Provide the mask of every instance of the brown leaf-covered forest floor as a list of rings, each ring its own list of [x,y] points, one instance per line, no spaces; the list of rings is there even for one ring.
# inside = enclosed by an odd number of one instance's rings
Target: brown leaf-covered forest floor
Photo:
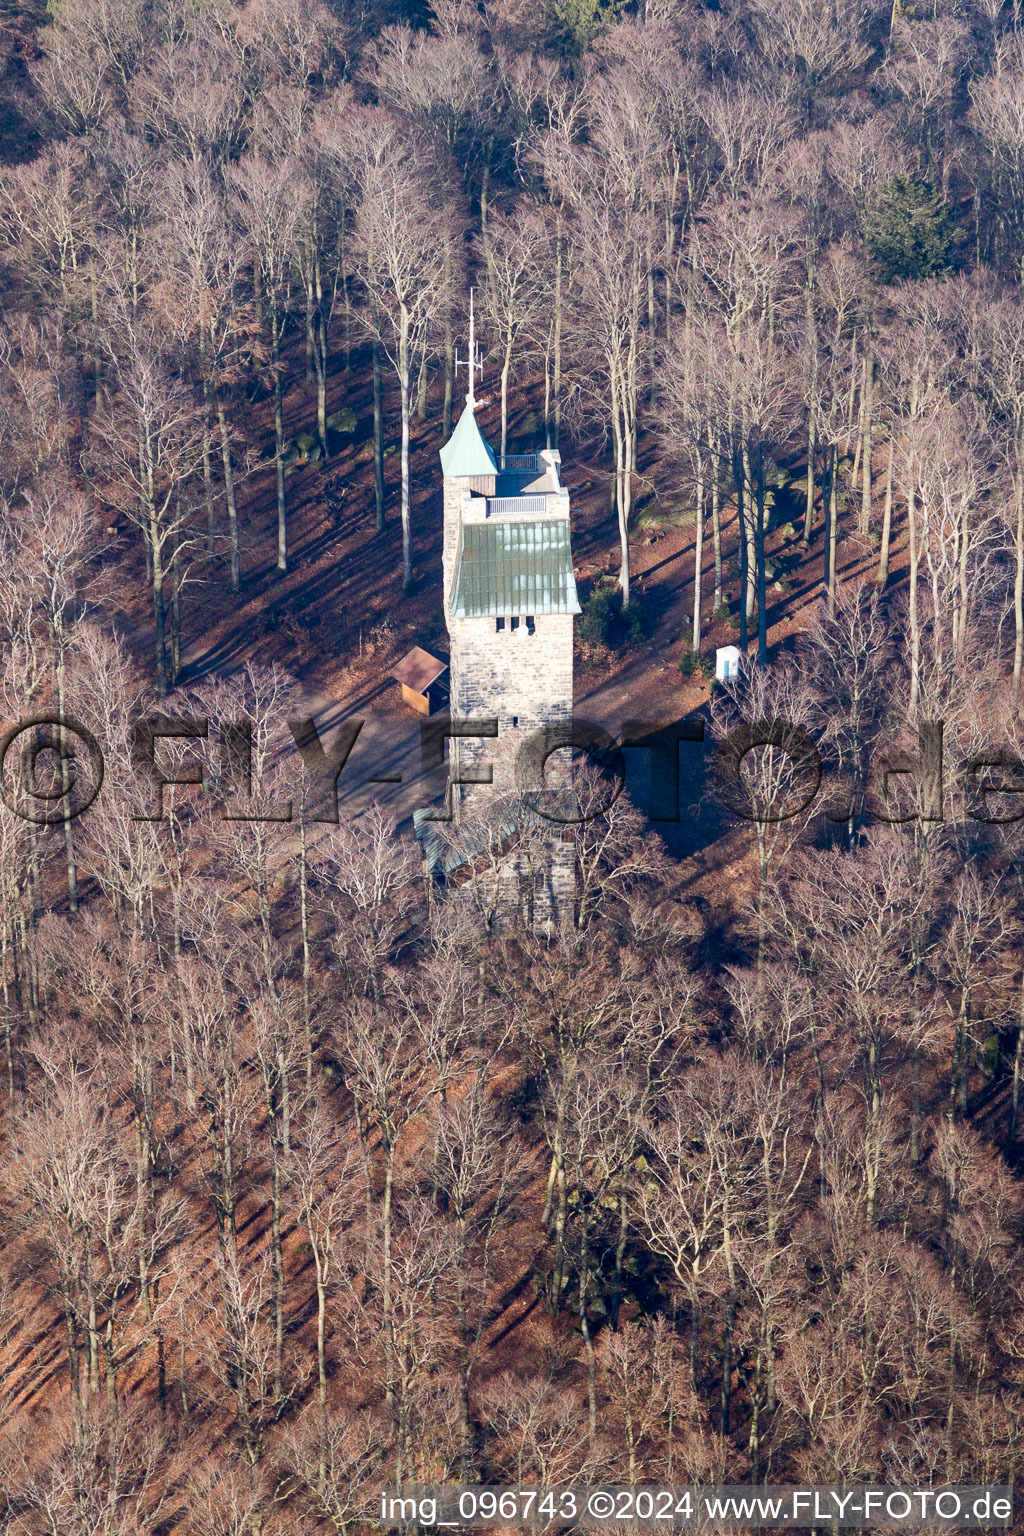
[[[370,387],[365,357],[354,352],[348,369],[339,350],[330,380],[328,411],[350,408],[358,421],[354,433],[334,441],[331,462],[295,469],[288,477],[290,570],[276,571],[276,506],[272,463],[239,484],[243,587],[236,599],[228,589],[226,550],[207,563],[199,554],[185,595],[181,697],[200,682],[229,675],[246,662],[279,665],[295,679],[321,728],[351,714],[367,718],[367,730],[341,787],[354,811],[366,805],[370,794],[387,795],[406,820],[425,793],[417,777],[418,720],[403,706],[388,673],[399,656],[415,644],[446,650],[441,594],[440,400],[435,379],[424,421],[414,420],[412,469],[414,590],[402,592],[394,399],[388,390],[386,419],[388,522],[382,533],[374,529]],[[633,537],[633,582],[658,617],[650,639],[622,653],[578,647],[575,710],[617,732],[626,718],[673,721],[706,709],[709,684],[680,674],[684,621],[692,611],[693,527],[646,516]],[[512,1367],[526,1373],[572,1357],[573,1319],[549,1314],[531,1281],[542,1240],[545,1169],[539,1162],[497,1256],[480,1380]],[[747,926],[756,876],[754,843],[749,828],[706,817],[695,823],[684,804],[682,821],[657,828],[678,860],[673,896],[679,922],[716,962],[726,955],[734,928]],[[17,1331],[17,1351],[0,1360],[13,1411],[44,1436],[49,1404],[65,1391],[66,1350],[50,1297],[36,1286],[19,1292],[33,1312],[33,1326]],[[572,490],[574,560],[582,585],[617,571],[617,529],[608,505],[608,466],[576,452],[570,440],[562,444],[564,481]],[[820,520],[808,552],[785,526],[771,534],[769,553],[784,564],[786,587],[772,594],[770,645],[785,648],[812,617],[823,576]],[[216,1226],[200,1188],[199,1148],[174,1117],[161,1130],[188,1203],[182,1246],[191,1287],[212,1286],[217,1252]],[[303,1233],[289,1220],[282,1235],[291,1284],[286,1329],[289,1350],[308,1357],[315,1328],[310,1254]],[[148,666],[152,642],[142,550],[104,514],[104,526],[116,528],[120,559],[134,563],[137,580],[120,587],[117,618],[143,667]],[[270,1171],[254,1157],[238,1217],[239,1250],[254,1258],[266,1247],[271,1216],[265,1198]],[[153,1344],[133,1358],[121,1375],[127,1397],[150,1398],[162,1372],[168,1394],[176,1391],[173,1361],[159,1361]],[[845,538],[839,548],[840,579],[865,580],[877,560],[876,544]],[[287,436],[308,428],[314,412],[312,393],[300,376],[287,395]],[[230,1424],[219,1412],[198,1404],[189,1411],[208,1415],[204,1435],[212,1459]],[[253,406],[249,441],[266,456],[271,435],[268,405]],[[330,1388],[334,1407],[356,1407],[357,1378],[340,1372]],[[737,637],[730,623],[716,619],[704,633],[704,653]],[[511,435],[532,406],[534,390],[526,383],[513,397]],[[370,787],[365,783],[384,763],[402,767],[403,785]],[[727,570],[734,564],[735,508],[722,513]],[[645,461],[647,478],[670,494],[671,466]],[[1001,1106],[993,1100],[978,1122],[998,1132]],[[482,426],[493,442],[497,434],[496,406],[481,411]],[[403,1138],[402,1156],[411,1170],[418,1152],[415,1134]],[[704,590],[713,584],[711,533],[705,541]],[[902,580],[903,547],[896,537],[891,584]],[[169,1447],[168,1478],[187,1476]],[[739,581],[733,573],[725,586],[735,612]],[[939,1091],[936,1083],[923,1083],[924,1103]],[[654,445],[640,443],[643,462]]]

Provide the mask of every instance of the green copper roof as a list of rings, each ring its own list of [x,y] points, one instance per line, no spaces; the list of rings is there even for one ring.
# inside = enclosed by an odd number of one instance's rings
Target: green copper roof
[[[456,578],[453,612],[458,617],[537,615],[580,612],[572,566],[568,521],[563,519],[469,524],[464,527],[462,547]]]
[[[443,475],[473,477],[494,475],[497,471],[497,463],[493,453],[480,431],[472,409],[466,406],[449,440],[440,450]]]

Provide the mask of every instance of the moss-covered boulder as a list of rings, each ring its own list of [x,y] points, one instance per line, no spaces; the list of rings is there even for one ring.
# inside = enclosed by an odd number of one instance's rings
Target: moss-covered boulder
[[[344,407],[327,416],[326,421],[328,429],[339,435],[347,435],[355,432],[358,424],[358,419],[355,412],[350,407]]]

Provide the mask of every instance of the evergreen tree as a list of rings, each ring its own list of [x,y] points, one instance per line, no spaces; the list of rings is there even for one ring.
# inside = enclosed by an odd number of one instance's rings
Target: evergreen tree
[[[885,283],[902,279],[919,280],[941,275],[950,270],[953,239],[953,230],[950,211],[938,191],[928,181],[899,174],[883,185],[876,200],[865,215],[865,238]]]
[[[579,55],[586,52],[601,29],[614,19],[621,8],[621,0],[553,0],[555,21],[561,34],[563,47],[566,53]]]

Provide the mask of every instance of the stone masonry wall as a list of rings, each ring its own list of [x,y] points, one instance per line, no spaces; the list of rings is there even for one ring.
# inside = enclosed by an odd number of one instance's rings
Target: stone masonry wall
[[[463,504],[467,491],[478,497],[494,494],[494,484],[463,477],[444,478],[443,584],[445,616],[450,638],[451,715],[460,719],[498,719],[499,739],[453,739],[448,749],[456,777],[485,762],[492,766],[492,786],[452,786],[452,807],[456,820],[482,812],[493,798],[516,790],[516,758],[523,743],[537,728],[571,722],[573,698],[573,615],[534,615],[534,634],[528,633],[524,615],[505,615],[505,629],[497,631],[494,617],[454,618],[450,607],[464,515],[477,522],[487,515],[482,499]],[[549,854],[543,870],[528,876],[514,851],[496,873],[502,892],[502,906],[523,908],[526,901],[540,930],[572,920],[575,884],[573,849],[562,843],[560,826],[551,824]],[[548,516],[567,516],[568,499],[558,485],[557,468],[552,468],[536,488],[548,491]],[[544,781],[550,789],[569,777],[568,753],[558,753],[547,764]],[[479,899],[483,891],[466,888],[461,899]],[[510,628],[511,617],[521,620],[515,632]]]
[[[504,631],[496,631],[494,617],[452,619],[451,712],[457,718],[498,718],[500,751],[495,754],[493,742],[460,741],[456,755],[461,770],[481,761],[494,762],[494,787],[500,791],[512,790],[511,769],[517,744],[540,726],[571,721],[572,712],[573,668],[573,618],[568,614],[535,616],[535,634],[528,634],[523,615],[517,631],[511,631],[507,617]]]

